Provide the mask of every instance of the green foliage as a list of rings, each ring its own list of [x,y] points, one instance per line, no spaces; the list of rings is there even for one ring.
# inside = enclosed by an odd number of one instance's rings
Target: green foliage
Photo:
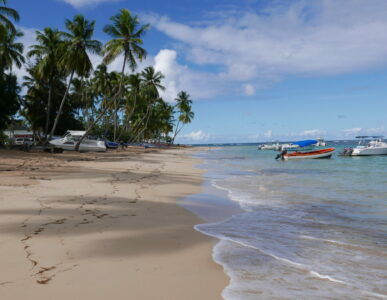
[[[11,70],[14,62],[19,69],[25,61],[23,54],[24,47],[22,43],[16,42],[17,39],[23,36],[22,32],[15,30],[11,30],[5,27],[0,25],[0,68],[3,73],[7,69]]]
[[[11,75],[12,66],[22,67],[25,62],[23,54],[24,46],[16,40],[23,35],[14,26],[11,21],[19,18],[17,12],[6,6],[7,0],[0,0],[0,24],[0,129],[6,127],[17,112],[36,133],[48,133],[48,129],[52,128],[50,135],[61,135],[67,130],[85,129],[94,135],[107,137],[112,140],[131,141],[156,140],[161,141],[174,141],[169,135],[175,127],[177,134],[183,125],[192,121],[194,114],[191,109],[192,102],[186,92],[181,92],[178,96],[176,106],[170,105],[161,98],[159,92],[164,90],[163,81],[164,75],[150,66],[135,74],[125,74],[127,64],[132,72],[137,68],[137,63],[145,58],[147,53],[143,46],[143,36],[150,26],[141,24],[138,17],[131,14],[128,10],[124,9],[110,19],[111,23],[104,27],[104,31],[113,38],[102,47],[101,43],[93,38],[95,22],[87,20],[83,15],[76,15],[73,19],[65,21],[66,33],[48,27],[41,31],[36,31],[36,43],[28,49],[28,75],[24,77],[23,85],[27,91],[21,100],[20,91],[15,75]],[[121,72],[110,72],[106,66],[121,55],[125,56]],[[90,53],[97,54],[104,53],[103,63],[93,72],[93,66],[89,56]],[[179,114],[175,121],[174,115],[176,108]]]
[[[0,26],[4,27],[8,30],[13,31],[11,32],[16,32],[16,28],[12,22],[9,18],[11,18],[16,21],[20,20],[19,19],[19,15],[17,11],[11,8],[7,7],[7,0],[1,0],[0,3],[4,4],[0,6]]]
[[[112,24],[106,25],[104,28],[104,32],[114,38],[106,43],[104,50],[104,62],[108,64],[115,60],[120,54],[124,54],[125,60],[133,72],[137,68],[137,63],[136,59],[141,60],[145,59],[147,53],[145,49],[140,46],[143,44],[142,37],[149,28],[148,24],[140,26],[139,18],[136,16],[132,16],[130,12],[126,9],[121,9],[119,14],[116,15],[111,18]],[[123,65],[123,71],[125,66]]]
[[[4,74],[0,76],[0,131],[5,129],[8,125],[12,119],[12,117],[16,114],[20,107],[20,99],[19,95],[20,91],[20,88],[17,83],[17,79],[15,75],[11,74]]]
[[[24,108],[22,113],[31,126],[34,131],[44,132],[47,113],[47,101],[49,90],[49,82],[40,78],[35,68],[33,68],[28,70],[29,76],[24,77],[25,85],[27,88],[27,92],[23,99],[23,106]],[[83,129],[82,121],[76,118],[76,112],[79,107],[79,103],[75,100],[73,95],[69,97],[70,101],[66,102],[61,113],[61,122],[59,122],[54,135],[62,135],[67,129]],[[51,126],[61,101],[66,89],[63,79],[56,78],[53,82],[52,109],[50,112],[50,126]]]

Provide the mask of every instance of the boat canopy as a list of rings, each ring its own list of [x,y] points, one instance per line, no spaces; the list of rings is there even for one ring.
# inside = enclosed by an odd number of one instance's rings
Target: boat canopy
[[[355,138],[361,139],[372,138],[383,138],[383,136],[356,136]]]
[[[304,140],[302,141],[293,142],[293,144],[295,144],[301,147],[304,147],[316,144],[319,142],[316,140]]]
[[[69,134],[73,136],[82,136],[84,135],[86,131],[69,130],[68,130],[66,133],[67,134]]]

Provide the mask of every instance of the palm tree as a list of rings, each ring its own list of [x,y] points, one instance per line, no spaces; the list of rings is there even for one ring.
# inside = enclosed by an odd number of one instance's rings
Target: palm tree
[[[49,136],[49,140],[54,133],[61,113],[70,88],[73,77],[75,73],[80,77],[88,77],[93,67],[88,53],[94,53],[99,54],[102,46],[101,42],[92,39],[93,33],[94,33],[95,21],[88,21],[83,15],[76,15],[72,21],[67,19],[65,23],[69,33],[62,33],[65,39],[62,49],[62,57],[60,63],[70,76],[66,91],[62,100]]]
[[[19,69],[25,61],[25,59],[23,55],[24,45],[21,43],[16,42],[16,39],[22,37],[23,33],[19,31],[15,31],[7,30],[7,28],[3,26],[0,26],[0,68],[3,73],[7,69],[12,70],[12,66],[14,62]]]
[[[122,77],[124,74],[126,63],[128,63],[131,70],[134,71],[137,66],[136,58],[140,61],[146,57],[146,50],[141,47],[143,42],[141,38],[149,28],[149,24],[139,26],[139,20],[137,16],[133,17],[127,9],[122,9],[119,14],[116,15],[111,18],[112,24],[105,26],[104,31],[114,38],[106,44],[104,52],[105,52],[104,62],[108,64],[115,60],[119,55],[124,54],[124,59],[121,73]],[[115,104],[114,141],[116,137],[117,121],[117,99],[121,96],[122,82],[121,83],[118,90],[117,95],[114,99]]]
[[[180,132],[184,125],[190,123],[194,117],[194,113],[191,109],[192,101],[189,94],[184,91],[181,91],[176,99],[176,106],[180,114],[178,118],[178,123],[177,123],[174,135],[172,139],[172,143],[174,143],[174,141],[178,133]],[[180,123],[181,127],[179,128]]]
[[[141,77],[143,84],[142,84],[144,92],[144,97],[143,99],[147,101],[147,107],[146,112],[141,120],[137,125],[144,125],[142,129],[135,135],[135,140],[146,130],[151,114],[151,110],[152,106],[159,98],[159,90],[165,90],[165,87],[161,85],[161,82],[164,77],[162,73],[158,71],[156,72],[154,68],[151,66],[144,69],[141,73]],[[145,124],[143,121],[146,119]]]
[[[144,59],[147,53],[145,49],[140,46],[143,44],[142,37],[149,28],[149,24],[140,26],[139,18],[136,16],[133,17],[127,9],[121,9],[120,13],[110,18],[113,23],[105,26],[103,31],[113,37],[113,39],[106,43],[104,50],[104,63],[109,64],[115,60],[119,55],[124,54],[124,60],[121,72],[121,79],[117,91],[111,100],[116,106],[116,102],[121,95],[123,87],[124,75],[126,64],[127,62],[133,72],[137,66],[137,59],[140,61]],[[81,142],[95,123],[85,132],[85,133],[78,142],[75,149],[78,149]],[[106,113],[107,109],[101,112],[101,114]],[[97,117],[98,121],[102,116]]]
[[[129,93],[127,94],[126,101],[125,110],[126,108],[126,122],[128,123],[130,122],[134,112],[137,102],[141,96],[142,88],[141,90],[142,84],[142,80],[140,76],[140,74],[136,73],[137,74],[132,74],[128,77]]]
[[[136,59],[143,60],[146,56],[146,50],[141,47],[143,43],[141,38],[149,28],[149,24],[139,26],[139,20],[138,16],[132,16],[130,12],[126,9],[121,9],[120,13],[109,19],[114,23],[105,26],[104,31],[114,38],[105,45],[105,53],[104,62],[108,64],[115,60],[119,55],[124,54],[124,60],[122,68],[122,73],[124,72],[126,63],[128,63],[132,71],[136,70],[137,64]]]
[[[40,77],[48,80],[49,88],[46,116],[45,133],[45,138],[47,139],[48,130],[50,121],[50,117],[52,100],[53,87],[54,77],[59,75],[58,72],[58,63],[60,59],[60,55],[59,50],[63,42],[62,39],[62,34],[58,30],[47,27],[41,32],[36,30],[36,39],[38,44],[30,46],[31,50],[27,53],[29,57],[36,57],[37,61],[36,70]]]
[[[14,32],[16,32],[16,29],[14,25],[9,19],[9,17],[13,18],[15,21],[19,21],[19,15],[17,11],[11,8],[7,7],[7,0],[0,0],[0,5],[2,2],[3,6],[0,6],[0,26],[3,26],[10,30]]]

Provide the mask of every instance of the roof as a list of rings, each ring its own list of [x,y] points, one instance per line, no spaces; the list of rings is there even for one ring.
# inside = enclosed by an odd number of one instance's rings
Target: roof
[[[383,136],[356,136],[356,138],[360,139],[371,138],[383,138]]]
[[[79,131],[73,130],[69,130],[66,132],[66,134],[70,134],[74,136],[82,136],[87,132],[85,131]]]
[[[304,147],[312,145],[317,143],[319,141],[315,140],[302,140],[304,141],[293,142],[293,144],[295,144],[301,147]]]

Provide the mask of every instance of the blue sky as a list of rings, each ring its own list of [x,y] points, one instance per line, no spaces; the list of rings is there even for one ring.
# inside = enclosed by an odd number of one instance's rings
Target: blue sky
[[[25,32],[24,43],[28,46],[34,42],[34,31],[48,26],[63,29],[64,20],[80,13],[97,22],[96,38],[106,42],[109,38],[102,31],[103,27],[120,8],[127,8],[153,27],[145,38],[145,47],[149,53],[147,60],[141,63],[140,68],[151,64],[166,75],[164,99],[172,101],[179,90],[186,90],[194,101],[195,120],[182,130],[179,141],[189,143],[228,142],[249,142],[278,140],[294,140],[321,136],[328,139],[351,138],[359,134],[387,135],[387,34],[387,0],[314,0],[233,0],[221,1],[199,0],[194,1],[150,0],[135,1],[119,0],[10,0],[9,5],[17,9],[21,15],[19,26]],[[111,69],[119,69],[119,60],[111,65]],[[100,61],[100,57],[92,57],[96,65]],[[24,75],[24,70],[18,70],[18,76]]]

